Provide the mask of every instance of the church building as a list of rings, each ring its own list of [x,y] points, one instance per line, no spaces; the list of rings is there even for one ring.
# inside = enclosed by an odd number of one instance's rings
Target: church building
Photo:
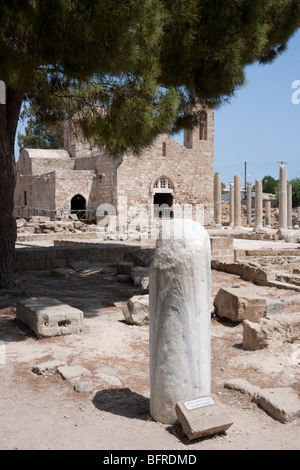
[[[47,214],[54,218],[70,212],[76,213],[80,219],[95,219],[95,216],[116,215],[119,225],[140,217],[141,213],[147,217],[156,219],[189,217],[199,221],[206,226],[212,225],[214,216],[213,203],[214,168],[214,111],[210,109],[202,109],[200,117],[200,128],[184,129],[183,145],[166,134],[160,135],[151,147],[147,149],[138,157],[129,154],[125,154],[116,158],[108,156],[97,148],[91,149],[89,144],[82,138],[76,136],[66,121],[65,125],[64,148],[56,150],[30,149],[22,149],[17,164],[17,181],[15,193],[16,214],[27,212],[32,215]]]

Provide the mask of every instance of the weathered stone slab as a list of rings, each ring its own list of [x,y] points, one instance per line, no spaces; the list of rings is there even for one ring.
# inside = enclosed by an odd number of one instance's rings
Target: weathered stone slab
[[[224,387],[230,390],[233,390],[241,392],[239,393],[250,395],[252,398],[260,393],[260,388],[251,384],[245,380],[243,379],[232,379],[224,383]]]
[[[64,380],[68,380],[69,381],[80,378],[82,376],[88,375],[90,374],[89,370],[88,370],[83,367],[79,365],[75,365],[73,366],[63,366],[58,368],[58,372]]]
[[[35,298],[17,300],[16,308],[16,318],[28,326],[39,337],[47,337],[65,335],[81,332],[83,321],[83,312],[78,309],[74,308],[55,299]]]
[[[215,314],[220,317],[227,318],[235,322],[242,322],[245,320],[257,321],[265,315],[266,305],[266,298],[260,297],[253,291],[247,287],[241,287],[237,288],[220,288],[214,300]]]
[[[188,400],[183,400],[177,403],[175,408],[178,419],[182,426],[184,432],[190,440],[191,440],[219,433],[224,432],[233,424],[233,422],[229,414],[223,405],[218,400],[215,394],[208,395]]]
[[[139,326],[148,324],[149,320],[149,295],[148,294],[144,295],[139,295],[133,296],[123,308],[123,314],[126,321],[133,324],[139,325]]]
[[[300,416],[300,400],[294,390],[289,387],[283,387],[262,389],[252,385],[246,381],[241,379],[233,379],[223,384],[225,388],[234,390],[248,394],[252,397],[253,401],[257,404],[274,419],[282,423],[286,423],[292,421]]]
[[[300,401],[294,390],[288,387],[282,387],[278,388],[261,389],[260,394],[253,397],[253,401],[263,408],[264,410],[276,420],[282,423],[286,423],[292,421],[300,416]]]
[[[300,313],[290,313],[292,314],[281,315],[283,314],[274,315],[260,319],[258,323],[256,323],[246,320],[243,324],[243,349],[252,350],[256,350],[266,348],[272,341],[277,340],[283,342],[293,342],[300,339]]]

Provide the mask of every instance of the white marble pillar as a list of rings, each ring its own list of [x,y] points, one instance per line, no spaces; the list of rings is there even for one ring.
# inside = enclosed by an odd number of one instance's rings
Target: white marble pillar
[[[252,216],[252,182],[247,182],[247,226],[251,226]]]
[[[237,228],[241,227],[241,190],[240,175],[234,175],[234,227]]]
[[[176,219],[164,223],[160,231],[156,246],[153,262],[150,269],[149,310],[150,378],[150,413],[154,420],[164,424],[174,424],[177,420],[175,405],[180,400],[189,399],[211,393],[211,344],[210,333],[211,311],[211,277],[210,254],[210,239],[205,229],[199,224],[191,220],[180,220]]]
[[[233,227],[234,225],[234,183],[230,182],[230,224],[229,222],[230,227]]]
[[[280,165],[279,187],[279,228],[287,228],[287,169],[284,165]]]
[[[297,210],[297,220],[300,221],[300,208],[298,205]]]
[[[220,173],[215,173],[214,182],[214,218],[215,224],[219,227],[221,227],[222,210],[221,205],[221,192],[222,194],[221,187],[221,180]]]
[[[265,209],[265,226],[267,227],[271,227],[271,201],[265,201],[264,207]]]
[[[292,227],[292,186],[291,184],[287,184],[287,226],[290,230]]]
[[[262,221],[262,182],[256,179],[255,184],[255,228],[260,230],[263,226]]]

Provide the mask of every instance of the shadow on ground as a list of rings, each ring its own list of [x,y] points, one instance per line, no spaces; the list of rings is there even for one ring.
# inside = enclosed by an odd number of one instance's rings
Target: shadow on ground
[[[123,388],[111,389],[106,389],[96,392],[96,393],[92,401],[95,407],[100,410],[133,419],[148,420],[152,419],[149,412],[150,408],[150,399],[130,390],[130,388],[127,387]]]

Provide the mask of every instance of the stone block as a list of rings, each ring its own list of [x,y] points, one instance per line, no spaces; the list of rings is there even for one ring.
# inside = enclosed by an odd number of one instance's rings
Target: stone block
[[[192,440],[224,432],[233,424],[233,422],[229,414],[223,405],[218,400],[215,394],[211,394],[209,395],[200,397],[193,399],[179,401],[175,407],[177,417],[182,426],[184,432],[190,440]]]
[[[83,376],[89,375],[90,371],[83,367],[79,365],[74,365],[72,366],[63,366],[58,368],[58,372],[64,380],[72,381],[73,380],[77,381],[76,380]]]
[[[265,315],[266,305],[266,299],[259,296],[248,287],[241,287],[237,288],[220,288],[214,300],[215,314],[220,317],[227,318],[235,322],[242,322],[245,320],[250,320],[255,322]]]
[[[39,337],[47,337],[65,335],[74,333],[78,333],[81,331],[83,322],[83,312],[59,301],[55,299],[35,298],[29,298],[31,299],[18,300],[16,306],[16,318],[28,326]]]
[[[148,324],[149,320],[149,294],[145,294],[147,295],[133,296],[123,308],[123,314],[126,321],[132,324],[141,325]]]
[[[117,268],[118,274],[123,274],[130,275],[131,271],[134,266],[133,262],[128,262],[125,261],[118,263]]]
[[[275,340],[283,342],[293,342],[300,339],[300,313],[292,313],[284,315],[280,314],[260,319],[259,322],[255,323],[246,320],[243,324],[243,349],[248,350],[259,350],[268,347],[271,342]]]
[[[253,401],[263,408],[272,418],[282,423],[290,422],[299,417],[300,417],[300,401],[297,395],[294,390],[288,387],[281,387],[279,388],[261,389],[260,394],[253,397]]]

